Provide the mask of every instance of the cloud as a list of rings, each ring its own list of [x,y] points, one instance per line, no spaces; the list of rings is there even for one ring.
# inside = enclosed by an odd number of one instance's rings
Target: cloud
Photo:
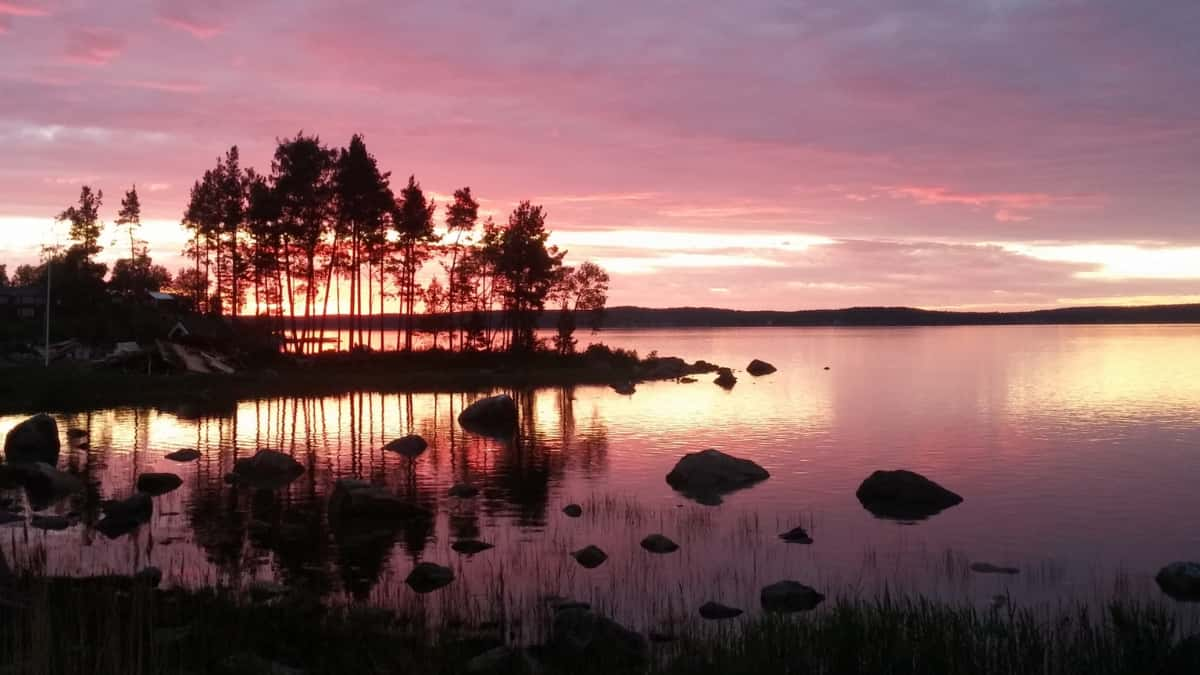
[[[21,3],[9,1],[0,1],[0,16],[33,17],[44,17],[50,14],[49,10],[45,8],[26,3]]]
[[[82,65],[97,66],[107,65],[118,57],[123,51],[126,45],[126,41],[124,37],[108,29],[87,28],[74,30],[70,35],[66,49],[66,57],[69,62]]]
[[[122,80],[115,83],[120,86],[176,94],[198,94],[206,91],[206,86],[200,83],[184,81],[129,80]]]
[[[186,32],[199,39],[209,39],[221,33],[223,29],[220,25],[213,23],[208,23],[178,16],[160,16],[157,20],[165,25]]]

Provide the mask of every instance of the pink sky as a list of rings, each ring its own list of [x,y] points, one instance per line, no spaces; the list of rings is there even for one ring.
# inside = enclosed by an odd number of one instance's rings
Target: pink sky
[[[613,272],[612,304],[791,309],[875,304],[1009,309],[1074,304],[1199,301],[1200,289],[1200,4],[1193,0],[1064,2],[1007,0],[656,2],[643,0],[396,3],[257,0],[115,2],[0,0],[0,263],[30,262],[51,235],[50,218],[72,202],[85,181],[106,191],[105,220],[113,220],[122,190],[138,183],[155,257],[177,267],[180,217],[189,185],[231,144],[241,146],[243,163],[267,171],[274,139],[303,130],[339,146],[360,131],[384,167],[443,196],[466,184],[501,218],[520,198],[542,203],[570,260],[595,259]]]

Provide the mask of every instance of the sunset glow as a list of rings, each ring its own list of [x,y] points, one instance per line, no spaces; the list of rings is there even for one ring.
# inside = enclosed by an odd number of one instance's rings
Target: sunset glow
[[[553,242],[568,251],[568,263],[593,259],[613,273],[609,305],[694,305],[774,309],[884,305],[1008,310],[1068,305],[1191,302],[1200,294],[1198,79],[1200,4],[1171,0],[1146,11],[1136,3],[1053,3],[1028,0],[877,3],[755,1],[691,9],[640,2],[570,3],[531,0],[508,6],[453,2],[404,7],[382,2],[78,2],[19,0],[0,4],[0,264],[32,263],[55,238],[51,221],[87,183],[106,192],[101,218],[112,223],[123,190],[138,185],[152,256],[171,269],[180,268],[187,234],[178,226],[191,184],[232,144],[240,147],[244,165],[268,172],[275,140],[302,130],[336,146],[360,132],[396,185],[413,173],[443,208],[456,188],[470,184],[486,215],[501,220],[523,198],[545,206]],[[111,263],[121,252],[106,232],[101,259]]]

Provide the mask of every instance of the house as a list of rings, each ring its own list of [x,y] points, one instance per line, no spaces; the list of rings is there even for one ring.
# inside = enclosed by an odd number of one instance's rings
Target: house
[[[0,291],[0,320],[35,320],[43,318],[46,302],[45,288],[31,287],[2,287]]]

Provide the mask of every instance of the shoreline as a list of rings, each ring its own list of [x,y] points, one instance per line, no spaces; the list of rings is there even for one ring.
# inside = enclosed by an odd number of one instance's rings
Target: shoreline
[[[597,354],[560,355],[548,353],[531,354],[418,352],[410,353],[328,353],[298,358],[279,357],[275,362],[229,375],[172,372],[157,374],[62,363],[48,368],[26,365],[0,369],[0,414],[67,413],[121,406],[149,406],[179,408],[182,413],[204,415],[206,409],[221,409],[242,400],[287,396],[328,396],[354,392],[481,392],[502,388],[515,389],[588,385],[617,386],[652,380],[666,380],[714,372],[717,366],[700,361],[692,365],[671,357],[637,359],[636,353],[605,349]]]

